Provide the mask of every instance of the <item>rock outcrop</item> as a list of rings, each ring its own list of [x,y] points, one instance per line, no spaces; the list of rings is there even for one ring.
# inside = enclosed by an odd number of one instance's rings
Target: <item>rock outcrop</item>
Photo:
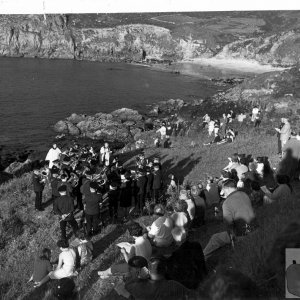
[[[97,113],[93,116],[90,116],[73,114],[65,120],[58,121],[53,127],[54,131],[58,133],[63,133],[80,137],[85,137],[97,140],[104,140],[114,142],[121,142],[126,143],[134,140],[134,136],[144,130],[144,124],[143,117],[138,111],[126,108],[122,108],[114,111],[110,114],[101,113]],[[151,120],[147,120],[148,124],[152,121]]]

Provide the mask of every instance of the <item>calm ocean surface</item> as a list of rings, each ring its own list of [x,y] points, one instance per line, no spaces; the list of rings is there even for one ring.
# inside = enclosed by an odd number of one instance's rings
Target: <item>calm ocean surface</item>
[[[12,146],[16,145],[33,148],[44,146],[48,147],[55,135],[50,126],[74,112],[78,113],[94,114],[98,112],[110,112],[118,108],[127,107],[137,109],[141,111],[145,110],[147,104],[151,104],[157,101],[173,98],[180,98],[186,100],[195,97],[199,98],[211,95],[218,89],[212,82],[194,77],[173,74],[166,72],[155,71],[146,67],[126,64],[116,64],[62,60],[50,60],[15,58],[0,58],[0,145]]]

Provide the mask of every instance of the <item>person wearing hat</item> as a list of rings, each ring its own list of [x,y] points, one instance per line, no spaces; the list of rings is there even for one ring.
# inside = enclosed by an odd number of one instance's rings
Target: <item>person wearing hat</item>
[[[147,227],[148,233],[149,238],[153,241],[154,245],[158,247],[169,247],[173,242],[172,230],[173,228],[173,223],[172,219],[168,216],[165,215],[165,211],[163,206],[159,204],[160,205],[156,205],[154,209],[154,214],[159,217],[153,222],[151,226]]]
[[[162,175],[160,169],[160,167],[158,163],[156,163],[154,164],[153,181],[153,187],[152,185],[153,192],[153,200],[156,202],[154,203],[158,203],[160,196],[160,194],[162,186]]]
[[[60,224],[61,233],[62,239],[66,239],[66,226],[68,222],[72,227],[73,231],[75,234],[78,229],[78,225],[75,219],[73,214],[74,210],[74,206],[73,199],[69,196],[67,194],[67,188],[64,184],[58,188],[58,189],[60,196],[55,200],[54,205],[54,212],[60,216],[61,217]]]
[[[147,178],[143,169],[138,169],[137,175],[137,179],[136,184],[138,189],[137,196],[137,207],[140,212],[142,212],[145,204],[145,197],[147,182]]]
[[[97,183],[95,182],[91,182],[90,185],[90,193],[86,195],[84,199],[83,200],[85,215],[87,223],[87,226],[86,230],[88,235],[98,234],[97,233],[100,220],[99,219],[100,211],[100,207],[99,205],[102,201],[102,195],[97,193],[97,191],[99,187]]]
[[[62,186],[66,186],[67,190],[67,195],[71,197],[72,197],[73,188],[71,184],[68,181],[68,176],[66,174],[62,174],[60,178],[62,179],[58,182],[58,188]]]
[[[48,152],[45,159],[47,161],[49,161],[49,168],[51,169],[53,165],[53,161],[54,161],[60,158],[61,151],[57,146],[55,142],[52,146],[52,147]]]
[[[92,179],[93,173],[90,171],[86,171],[85,173],[85,177],[82,178],[82,184],[80,188],[80,191],[82,195],[82,199],[84,199],[90,192],[90,184]]]
[[[146,171],[146,179],[147,177],[146,192],[145,199],[149,201],[152,199],[153,187],[153,179],[154,177],[152,171],[151,173],[151,168],[148,166],[147,165],[145,169]]]
[[[132,181],[130,175],[126,170],[121,170],[121,176],[120,174],[121,181],[119,199],[120,203],[120,207],[123,208],[124,212],[124,221],[126,221],[128,216],[128,209],[132,204],[132,187],[131,189]]]
[[[118,185],[116,182],[112,182],[109,186],[108,197],[109,207],[109,211],[110,217],[113,222],[117,220],[118,214],[118,206],[119,194]]]
[[[187,204],[188,205],[187,210],[188,213],[191,221],[193,221],[193,220],[195,216],[195,205],[193,201],[188,195],[187,190],[182,190],[180,191],[179,200],[184,200]]]
[[[32,179],[34,192],[36,196],[35,199],[35,208],[37,211],[41,211],[45,210],[42,208],[42,196],[44,188],[44,182],[42,178],[41,177],[39,169],[37,165],[35,165],[33,171]]]
[[[76,255],[75,251],[71,248],[70,249],[68,242],[64,239],[57,242],[57,246],[59,247],[61,252],[59,256],[57,268],[53,271],[52,271],[37,284],[37,286],[40,286],[46,282],[50,279],[60,279],[70,277],[77,275],[76,271],[74,272],[76,264]]]
[[[109,166],[110,164],[111,156],[112,152],[109,147],[109,145],[107,142],[104,144],[105,145],[101,147],[100,152],[100,163],[106,166]]]

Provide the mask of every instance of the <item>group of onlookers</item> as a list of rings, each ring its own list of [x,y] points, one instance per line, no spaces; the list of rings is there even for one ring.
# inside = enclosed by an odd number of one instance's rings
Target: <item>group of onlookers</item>
[[[132,239],[132,243],[120,243],[118,246],[124,258],[123,263],[114,264],[106,270],[97,272],[102,279],[115,275],[121,275],[126,277],[125,281],[118,284],[115,289],[116,293],[125,297],[132,296],[136,299],[200,299],[205,296],[213,300],[218,290],[221,296],[228,297],[232,296],[229,291],[230,281],[235,278],[241,298],[246,289],[249,295],[257,295],[257,289],[250,280],[234,270],[218,271],[206,282],[204,291],[197,289],[207,276],[206,263],[218,248],[228,245],[234,246],[239,240],[257,229],[256,211],[259,207],[277,201],[288,201],[292,194],[291,180],[299,179],[300,140],[299,135],[292,133],[288,119],[282,119],[282,125],[277,130],[283,155],[275,175],[267,157],[253,157],[235,153],[221,172],[219,177],[209,177],[205,183],[201,182],[179,189],[172,174],[169,178],[171,180],[164,190],[169,197],[167,202],[161,201],[163,183],[161,170],[162,166],[157,158],[151,163],[142,155],[138,156],[134,170],[125,169],[113,154],[107,143],[102,147],[99,155],[92,149],[75,147],[61,151],[54,144],[47,156],[49,163],[48,174],[42,174],[35,168],[33,178],[36,195],[36,209],[41,210],[42,189],[35,188],[39,185],[43,186],[50,178],[54,203],[54,213],[59,214],[62,239],[57,244],[61,251],[55,271],[50,264],[51,251],[45,248],[35,262],[32,279],[37,287],[51,279],[63,279],[78,275],[77,271],[93,260],[93,246],[90,235],[98,233],[101,204],[107,193],[111,219],[117,217],[119,210],[123,207],[126,226]],[[213,234],[203,250],[199,241],[189,242],[189,233],[195,228],[205,224],[207,212],[213,210],[216,218],[224,222],[224,231]],[[153,223],[147,227],[140,221],[133,221],[133,210],[126,209],[132,207],[137,211],[143,212],[147,201],[153,202]],[[79,230],[74,215],[74,195],[79,210],[84,209],[87,226],[85,234]],[[223,124],[213,119],[213,126],[207,114],[204,120],[204,127],[208,126],[209,133],[218,133]],[[76,237],[69,245],[66,236],[66,226],[68,222],[72,227]],[[167,124],[163,124],[159,131],[162,140],[167,138]],[[229,115],[224,115],[226,126],[236,117],[232,110]],[[252,113],[252,121],[257,123],[259,112],[255,106]],[[268,179],[275,180],[275,185],[269,186]],[[59,175],[59,183],[53,185],[53,181]],[[253,288],[248,290],[242,280]],[[219,279],[219,287],[215,282]],[[227,288],[221,289],[222,284]]]

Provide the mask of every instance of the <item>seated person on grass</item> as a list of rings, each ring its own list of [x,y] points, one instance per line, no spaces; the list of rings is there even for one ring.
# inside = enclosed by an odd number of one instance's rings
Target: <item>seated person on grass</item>
[[[154,210],[154,214],[158,216],[158,217],[152,224],[152,225],[147,227],[148,232],[148,236],[156,247],[170,247],[173,242],[173,237],[171,232],[173,228],[173,223],[172,219],[168,216],[165,215],[165,211],[163,206],[159,204],[155,206]]]
[[[210,239],[207,245],[203,251],[206,259],[216,250],[223,246],[233,244],[236,237],[244,236],[250,231],[254,230],[253,221],[255,220],[255,216],[251,202],[251,201],[247,194],[241,191],[238,191],[236,181],[230,179],[223,183],[223,187],[222,192],[226,198],[222,205],[223,217],[224,222],[228,230],[223,232],[214,234]]]
[[[162,257],[157,257],[151,259],[149,263],[149,271],[150,279],[143,279],[134,280],[125,284],[126,290],[137,300],[142,299],[147,300],[160,299],[169,300],[174,299],[179,300],[192,299],[196,299],[196,293],[186,288],[181,284],[175,281],[171,280],[166,280],[165,276],[166,274],[166,259]]]
[[[214,137],[213,141],[209,142],[211,143],[204,143],[203,145],[205,146],[215,144],[220,143],[222,140],[218,132],[215,132],[214,135]]]
[[[292,190],[290,184],[290,180],[288,176],[287,175],[277,174],[276,176],[276,180],[278,185],[273,192],[269,191],[266,187],[266,186],[261,187],[262,191],[265,193],[264,200],[264,204],[269,204],[273,202],[280,201],[285,201],[290,199],[292,192]]]
[[[57,242],[57,246],[60,248],[61,252],[59,256],[59,259],[58,264],[55,270],[50,272],[50,273],[43,278],[36,286],[40,286],[46,282],[50,279],[58,279],[75,276],[77,275],[77,272],[74,272],[74,271],[76,264],[76,256],[75,251],[71,248],[69,248],[69,243],[65,240],[61,240]]]
[[[47,248],[44,248],[41,252],[36,258],[34,264],[34,270],[32,275],[28,282],[33,281],[34,285],[38,285],[39,282],[53,270],[53,268],[50,262],[51,254],[51,250]]]
[[[117,264],[112,265],[110,268],[104,271],[99,271],[98,274],[102,278],[106,278],[111,275],[118,274],[124,274],[129,272],[129,267],[128,262],[132,257],[136,256],[143,257],[147,261],[151,258],[152,252],[152,247],[148,239],[147,235],[143,235],[143,229],[137,222],[133,222],[128,225],[128,229],[129,233],[135,240],[134,244],[124,243],[117,244],[119,247],[123,245],[125,247],[120,249],[122,253],[126,262],[125,263]],[[125,246],[130,246],[126,250]]]

